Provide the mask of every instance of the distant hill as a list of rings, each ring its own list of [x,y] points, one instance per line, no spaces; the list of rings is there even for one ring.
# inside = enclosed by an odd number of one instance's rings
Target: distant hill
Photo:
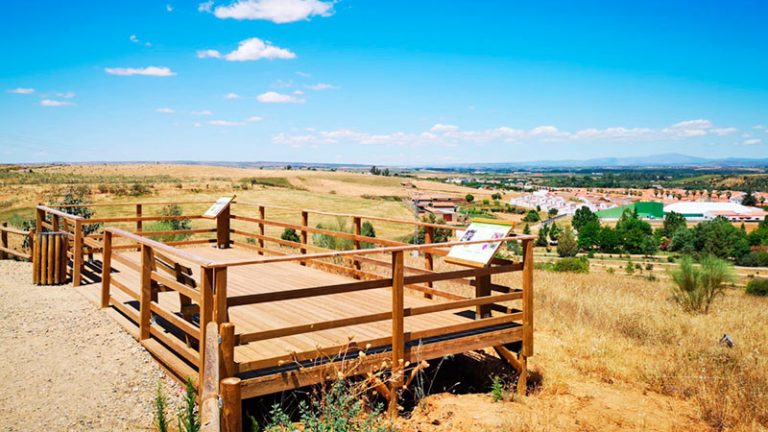
[[[768,167],[768,158],[759,159],[737,158],[711,159],[674,153],[663,154],[639,157],[614,157],[579,160],[572,159],[564,160],[546,160],[522,162],[500,162],[456,164],[426,167],[424,168],[449,169],[462,169],[460,168],[501,170],[508,169],[527,169],[544,168],[548,169],[565,168],[659,168],[682,167],[707,167],[711,168],[724,167]]]

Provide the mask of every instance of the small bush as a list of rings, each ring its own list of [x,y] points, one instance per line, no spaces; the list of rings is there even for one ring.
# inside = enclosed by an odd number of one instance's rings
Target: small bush
[[[589,273],[589,260],[585,257],[568,257],[559,260],[553,264],[552,269],[553,271],[560,272],[585,273]]]
[[[499,376],[494,376],[491,387],[491,398],[493,402],[498,402],[503,400],[504,396],[504,386],[502,381]]]
[[[161,382],[158,382],[154,404],[154,424],[158,432],[168,432],[168,426],[166,417],[167,405],[167,398],[163,391],[162,384]]]
[[[578,245],[576,241],[573,229],[569,226],[566,226],[558,236],[557,239],[558,242],[557,247],[557,252],[560,257],[575,257],[578,251]],[[553,230],[555,226],[553,223]]]
[[[755,295],[760,296],[768,296],[768,279],[764,278],[756,278],[749,281],[745,290],[747,294]]]
[[[283,232],[280,237],[283,240],[298,243],[300,240],[299,236],[295,229],[291,228],[285,228]]]
[[[714,299],[724,291],[726,284],[733,281],[735,277],[733,271],[732,266],[725,261],[714,257],[706,257],[701,260],[699,266],[695,266],[692,258],[686,256],[681,260],[678,268],[669,272],[674,283],[672,291],[672,299],[680,305],[685,311],[697,313],[707,313]]]

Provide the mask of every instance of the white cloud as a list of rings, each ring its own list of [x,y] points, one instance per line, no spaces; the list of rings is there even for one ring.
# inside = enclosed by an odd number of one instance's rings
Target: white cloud
[[[197,51],[198,58],[223,58],[229,61],[252,61],[264,59],[293,59],[297,56],[289,50],[272,45],[271,42],[262,40],[254,37],[241,41],[237,49],[227,54],[223,54],[219,51],[210,49]]]
[[[762,143],[761,139],[754,138],[750,139],[744,140],[742,144],[745,145],[751,146],[752,145],[758,145]]]
[[[222,120],[213,120],[208,122],[209,125],[218,126],[228,127],[237,126],[244,126],[245,122],[234,121]]]
[[[303,20],[307,20],[313,16],[321,16],[326,17],[332,15],[333,3],[316,0],[239,0],[227,6],[218,6],[214,12],[215,16],[222,19],[231,18],[239,20],[268,20],[278,24],[287,23]]]
[[[318,91],[329,90],[338,89],[338,87],[327,83],[316,83],[318,84],[304,86],[308,89]]]
[[[74,98],[76,95],[76,93],[69,91],[70,92],[56,93],[56,96],[61,98],[70,99]]]
[[[455,125],[443,124],[438,123],[438,124],[433,125],[429,132],[439,133],[454,132],[458,130],[458,126]]]
[[[49,99],[43,99],[40,103],[41,106],[48,107],[56,107],[71,106],[75,105],[74,103],[66,101],[55,100]]]
[[[123,76],[129,76],[138,75],[143,76],[166,77],[174,76],[177,74],[166,67],[149,66],[144,68],[105,68],[105,72],[109,74]]]
[[[311,77],[311,74],[305,72],[299,71],[295,74],[301,77],[307,78]]]
[[[211,0],[209,1],[203,2],[198,5],[198,11],[204,13],[211,13],[214,2],[215,1]]]
[[[304,103],[305,99],[301,99],[294,96],[271,91],[269,91],[264,93],[257,96],[257,100],[263,103]]]
[[[24,88],[18,87],[20,88],[11,89],[7,90],[7,93],[18,94],[23,94],[25,95],[34,93],[36,91],[32,88]]]
[[[140,41],[136,35],[135,34],[131,34],[133,35],[130,35],[129,40],[134,43],[139,43]]]
[[[191,115],[200,116],[209,116],[213,114],[211,111],[207,110],[202,110],[200,111],[194,111],[190,112]]]
[[[301,90],[296,90],[292,92],[292,94],[297,95],[302,95],[305,93]]]
[[[168,114],[175,113],[175,110],[171,108],[164,107],[162,108],[157,108],[155,111],[159,113],[164,113]]]
[[[239,99],[241,96],[239,94],[232,92],[225,94],[225,99],[233,100],[234,99]]]
[[[263,119],[262,117],[258,116],[251,116],[246,119],[246,122],[251,123],[261,122]]]
[[[174,9],[173,5],[170,4],[166,4],[166,8],[167,12],[173,12],[174,10]]]
[[[451,147],[464,143],[480,144],[497,142],[516,143],[577,142],[617,141],[622,142],[664,142],[695,139],[704,136],[716,137],[729,135],[739,132],[734,128],[724,128],[716,127],[708,120],[693,120],[681,122],[665,128],[630,128],[626,127],[590,128],[573,131],[564,131],[552,125],[545,125],[527,129],[521,129],[504,126],[490,129],[472,130],[462,130],[457,125],[439,123],[432,126],[429,130],[415,133],[408,132],[374,133],[361,132],[350,129],[341,129],[328,131],[308,130],[304,133],[296,134],[281,133],[273,136],[273,142],[294,146],[341,143],[345,142],[361,144],[408,145],[414,146],[436,144]],[[752,145],[762,143],[747,139],[743,144]]]

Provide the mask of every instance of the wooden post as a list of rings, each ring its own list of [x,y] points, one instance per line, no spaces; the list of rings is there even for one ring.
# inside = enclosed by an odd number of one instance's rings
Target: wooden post
[[[354,235],[359,237],[361,234],[361,218],[357,216],[353,217],[353,221]],[[353,262],[354,268],[359,271],[361,268],[361,264],[359,260],[355,259]],[[361,247],[361,242],[356,238],[354,241],[354,249],[359,250]],[[356,275],[356,278],[360,277]]]
[[[533,345],[533,327],[534,323],[533,292],[533,274],[534,266],[533,243],[531,240],[523,240],[523,273],[522,277],[523,299],[522,303],[523,307],[523,343],[522,356],[527,357],[532,356],[534,352]]]
[[[264,255],[263,251],[265,244],[263,237],[265,236],[265,226],[263,222],[260,222],[258,225],[260,237],[258,240],[259,248],[260,246],[259,255]],[[259,206],[259,220],[266,220],[266,212],[264,206]]]
[[[152,282],[151,275],[153,270],[154,262],[153,250],[149,246],[142,244],[141,249],[141,282],[139,319],[140,335],[140,340],[149,339],[150,335],[151,314],[150,305],[152,298]]]
[[[45,219],[45,211],[41,209],[37,208],[39,209],[36,209],[36,225],[35,230],[38,234],[43,232],[43,228],[42,224]]]
[[[39,284],[39,270],[40,266],[39,251],[41,240],[40,242],[40,237],[36,232],[35,236],[37,237],[33,242],[31,250],[33,265],[33,284]]]
[[[427,226],[425,229],[425,244],[432,244],[434,241],[434,228],[431,226]],[[433,254],[429,251],[425,251],[425,269],[431,271],[433,270]],[[429,280],[426,284],[429,288],[433,288],[433,282]],[[425,298],[431,299],[433,296],[429,293],[424,293]]]
[[[55,245],[55,235],[50,235],[50,234],[46,236],[48,241],[47,242],[46,255],[47,253],[46,269],[46,273],[45,278],[47,285],[53,285],[54,281],[54,276],[53,278],[55,267],[54,261]]]
[[[306,245],[308,241],[308,234],[306,229],[302,229],[300,236],[300,241],[302,245]],[[302,227],[308,227],[308,213],[306,210],[301,212],[302,223]],[[301,254],[306,254],[307,249],[303,247],[299,250]],[[301,261],[301,265],[307,265],[306,261]]]
[[[476,284],[475,287],[475,297],[477,298],[491,295],[491,275],[484,275],[482,276],[477,276],[475,279]],[[491,316],[491,306],[492,305],[488,304],[476,306],[476,319],[487,318]]]
[[[61,250],[62,236],[59,234],[54,234],[54,244],[52,257],[53,261],[51,265],[53,268],[52,272],[53,274],[53,279],[52,283],[57,285],[61,283],[60,273],[61,269],[61,258],[60,260]]]
[[[137,218],[141,218],[143,213],[142,204],[136,204],[136,216]],[[143,224],[142,220],[137,220],[136,223],[136,231],[137,233],[141,233],[143,229]]]
[[[214,269],[215,302],[214,311],[214,319],[218,325],[228,321],[227,294],[227,267]]]
[[[234,350],[235,328],[234,324],[229,322],[220,324],[220,345],[219,354],[220,378],[233,377],[236,375],[234,356]]]
[[[52,227],[52,231],[58,231],[59,229],[59,217],[56,215],[52,215],[51,220]]]
[[[83,263],[83,225],[81,219],[75,219],[74,243],[73,258],[72,283],[74,287],[80,286],[82,279],[81,274]]]
[[[213,320],[213,296],[214,274],[213,269],[202,266],[200,272],[201,278],[199,311],[200,344],[199,348],[200,358],[200,369],[205,364],[206,346],[206,325]]]
[[[390,417],[395,418],[398,413],[398,394],[403,384],[403,374],[405,350],[404,331],[404,254],[402,251],[392,252],[392,356],[390,392],[391,396],[388,410]]]
[[[201,334],[205,334],[208,338],[200,340],[200,354],[201,362],[199,366],[198,395],[199,393],[200,432],[221,432],[220,424],[219,393],[220,380],[218,362],[218,348],[217,343],[218,333],[216,323],[209,323],[207,325],[201,323]]]
[[[224,249],[229,248],[230,238],[230,205],[228,204],[218,215],[216,218],[217,230],[217,247],[220,249]]]
[[[220,394],[222,402],[221,415],[221,432],[242,432],[242,410],[241,379],[234,377],[228,377],[221,380],[220,387]]]
[[[112,232],[105,230],[102,245],[103,250],[102,255],[102,264],[101,287],[101,307],[104,308],[109,307],[111,279],[111,266],[112,244]]]
[[[7,249],[9,248],[8,237],[8,232],[3,229],[4,230],[0,230],[0,244],[3,248]],[[7,254],[3,251],[0,251],[0,259],[5,259],[9,257],[9,254]],[[2,223],[2,228],[7,228],[8,225],[6,221]]]

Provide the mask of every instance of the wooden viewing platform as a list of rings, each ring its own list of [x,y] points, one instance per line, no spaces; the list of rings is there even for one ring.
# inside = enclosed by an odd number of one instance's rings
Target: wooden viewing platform
[[[476,267],[434,261],[455,245],[489,243],[482,241],[432,243],[436,230],[455,230],[459,227],[420,222],[296,209],[301,222],[293,223],[283,215],[288,209],[234,204],[226,206],[213,220],[197,214],[178,216],[145,216],[141,211],[152,203],[135,203],[137,216],[85,219],[42,205],[37,208],[37,232],[52,230],[69,233],[71,275],[75,288],[111,314],[178,379],[191,378],[201,385],[209,379],[229,383],[221,415],[239,413],[239,400],[320,383],[338,377],[362,376],[390,401],[390,414],[396,415],[398,395],[420,362],[491,346],[520,373],[518,391],[525,391],[527,358],[533,355],[533,236],[510,236],[493,242],[520,241],[523,260],[516,262],[495,257],[488,266]],[[402,224],[424,232],[425,244],[415,245],[360,234],[362,221],[394,225]],[[143,231],[142,222],[183,218],[213,225],[209,228],[156,232]],[[309,225],[310,215],[352,219],[352,232],[336,231]],[[312,242],[310,235],[327,236],[351,242],[352,250],[327,250]],[[521,271],[520,287],[504,286],[495,275]],[[162,244],[147,237],[159,235],[192,234],[191,238]],[[299,242],[285,241],[273,233],[291,227],[299,234]],[[102,233],[85,235],[85,225],[103,223]],[[267,218],[267,209],[279,210],[283,217]],[[206,334],[214,329],[218,340]]]

